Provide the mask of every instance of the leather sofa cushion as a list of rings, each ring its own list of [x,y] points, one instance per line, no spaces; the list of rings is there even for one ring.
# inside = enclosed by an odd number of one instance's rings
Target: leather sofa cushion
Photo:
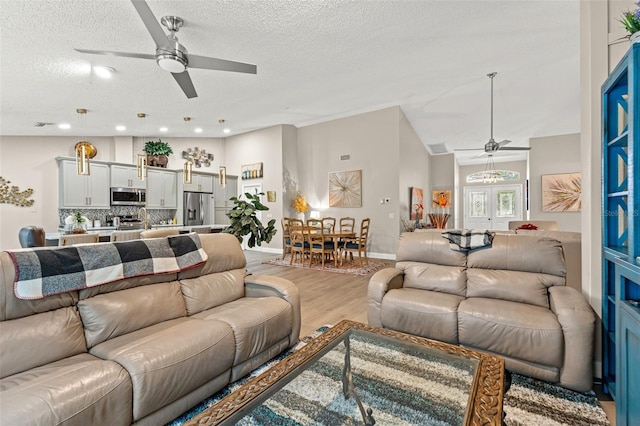
[[[564,348],[564,341],[562,329],[555,314],[549,310],[542,307],[508,301],[482,298],[470,298],[461,302],[458,309],[459,319],[459,336],[460,344],[504,355],[521,360],[544,365],[558,367],[562,367]]]
[[[464,296],[466,295],[466,274],[463,267],[446,266],[434,264],[415,262],[397,262],[395,267],[404,271],[404,280],[403,287],[437,291]]]
[[[184,317],[164,322],[108,340],[92,348],[89,352],[101,358],[113,360],[124,367],[130,375],[133,388],[133,419],[136,421],[184,396],[223,373],[228,375],[234,356],[234,338],[231,328],[223,322],[211,320],[207,321],[198,320]]]
[[[208,255],[208,260],[202,265],[182,271],[178,273],[178,279],[180,280],[221,272],[237,269],[244,269],[246,265],[246,259],[236,237],[231,234],[220,233],[214,234],[199,234],[201,245]]]
[[[460,296],[432,291],[407,288],[390,290],[382,301],[381,310],[382,326],[386,328],[454,344],[458,344],[458,306],[465,298]]]
[[[0,418],[2,424],[10,425],[27,424],[42,425],[76,425],[80,426],[102,424],[108,419],[109,425],[128,425],[132,422],[131,413],[132,388],[128,373],[115,362],[105,361],[85,353],[68,358],[0,380]]]
[[[447,240],[443,238],[441,229],[425,232],[406,232],[401,234],[399,241],[396,259],[399,262],[406,261],[428,263],[441,265],[462,267],[466,266],[467,256],[463,253],[451,249]]]
[[[553,286],[564,286],[564,279],[554,275],[514,271],[483,269],[477,269],[473,268],[467,270],[467,297],[480,297],[507,300],[515,302],[526,303],[549,308],[548,287]]]
[[[183,294],[187,312],[189,316],[238,299],[243,297],[245,293],[244,284],[244,279],[246,275],[246,270],[242,269],[238,269],[223,272],[213,273],[199,277],[180,280],[181,290]]]
[[[540,273],[554,275],[562,277],[566,277],[566,268],[561,243],[557,240],[549,238],[523,235],[496,235],[493,240],[491,248],[474,250],[468,252],[467,263],[468,268],[493,269]]]
[[[90,348],[107,340],[164,321],[185,316],[186,312],[179,283],[175,281],[170,283],[155,284],[142,287],[138,287],[111,293],[103,294],[80,301],[78,307],[84,325],[87,347]]]
[[[18,373],[75,355],[82,353],[87,351],[82,325],[80,318],[75,308],[67,307],[13,320],[0,322],[0,377],[5,377]]]
[[[235,356],[233,365],[237,365],[273,346],[281,340],[289,336],[293,322],[293,311],[291,305],[283,299],[275,297],[262,297],[258,298],[242,298],[200,313],[192,317],[209,321],[213,320],[226,322],[233,331],[235,338]]]

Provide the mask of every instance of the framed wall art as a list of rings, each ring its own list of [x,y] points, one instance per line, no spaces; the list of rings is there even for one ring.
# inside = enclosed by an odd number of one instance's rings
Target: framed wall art
[[[362,207],[362,170],[353,170],[351,171],[329,172],[329,207]]]
[[[248,164],[241,166],[241,178],[244,180],[262,178],[263,176],[263,162]]]
[[[547,175],[542,175],[541,179],[542,199],[542,212],[577,212],[581,211],[581,173],[577,173],[571,173]]]
[[[437,208],[447,208],[451,207],[451,190],[432,190],[432,207]]]
[[[424,192],[422,188],[416,187],[411,187],[410,198],[410,220],[423,219],[424,206],[423,202]]]

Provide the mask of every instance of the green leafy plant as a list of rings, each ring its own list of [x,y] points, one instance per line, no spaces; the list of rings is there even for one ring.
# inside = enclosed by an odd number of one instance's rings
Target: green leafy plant
[[[156,141],[147,141],[144,148],[144,152],[150,155],[169,155],[173,153],[172,149],[168,143],[167,143],[160,140]]]
[[[628,32],[628,37],[637,32],[640,31],[640,0],[635,3],[639,7],[634,11],[627,11],[623,13],[622,18],[618,20],[624,27]]]
[[[255,214],[259,211],[266,211],[270,209],[261,203],[260,198],[265,193],[255,193],[257,194],[244,193],[246,200],[235,197],[229,198],[235,205],[227,215],[230,219],[231,225],[224,229],[223,232],[233,234],[242,242],[244,236],[249,235],[248,247],[252,248],[256,245],[261,246],[262,242],[268,243],[275,235],[277,231],[275,227],[275,219],[271,219],[265,227]]]

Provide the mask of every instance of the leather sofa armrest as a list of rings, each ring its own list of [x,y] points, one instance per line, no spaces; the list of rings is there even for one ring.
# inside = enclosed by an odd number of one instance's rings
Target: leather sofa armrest
[[[279,297],[285,300],[292,306],[293,318],[292,331],[290,337],[290,347],[298,342],[300,333],[301,323],[300,297],[297,286],[289,280],[279,277],[268,275],[247,275],[244,280],[245,284],[245,297]]]
[[[384,296],[390,289],[402,288],[404,280],[404,274],[403,270],[396,268],[385,268],[375,273],[369,281],[368,290],[368,323],[373,326],[382,327],[381,312],[381,304]]]
[[[591,390],[593,377],[593,360],[595,332],[595,315],[592,308],[582,294],[574,288],[563,286],[554,286],[549,288],[550,308],[556,315],[564,333],[564,361],[560,376],[560,383],[564,386],[582,392]]]

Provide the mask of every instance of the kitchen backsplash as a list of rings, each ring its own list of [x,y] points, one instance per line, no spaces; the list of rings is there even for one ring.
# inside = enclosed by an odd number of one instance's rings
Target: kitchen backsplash
[[[124,215],[130,215],[136,218],[139,210],[139,207],[125,206],[114,206],[110,209],[59,209],[59,222],[60,226],[63,226],[66,217],[80,211],[83,216],[87,217],[92,224],[94,220],[98,220],[101,222],[101,226],[106,226],[106,219],[108,215],[115,215],[119,216]],[[150,224],[159,224],[163,221],[167,222],[171,220],[176,216],[176,209],[154,209],[152,210],[147,210],[148,220]]]

